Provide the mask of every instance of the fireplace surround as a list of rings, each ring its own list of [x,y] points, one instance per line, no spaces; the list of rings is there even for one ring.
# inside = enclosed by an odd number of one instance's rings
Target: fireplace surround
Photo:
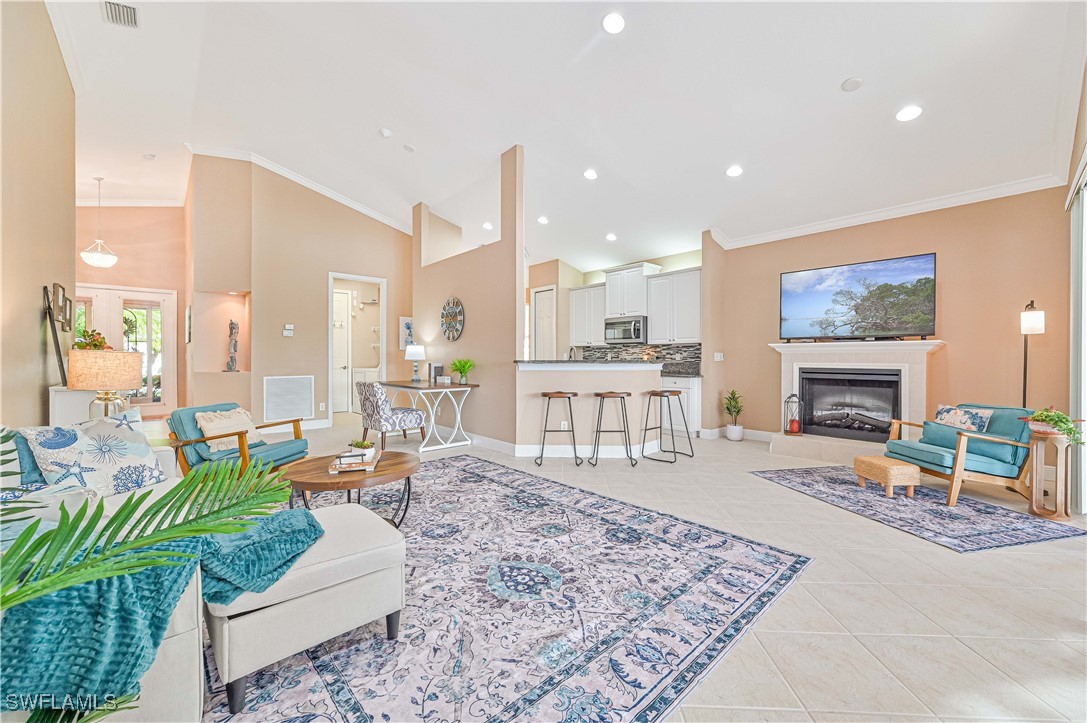
[[[892,419],[900,418],[901,369],[877,369],[801,367],[799,371],[799,393],[803,406],[801,429],[802,433],[874,442],[885,442],[888,438]]]

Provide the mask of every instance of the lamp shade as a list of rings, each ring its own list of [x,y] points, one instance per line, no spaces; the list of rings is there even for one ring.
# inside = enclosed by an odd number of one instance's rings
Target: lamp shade
[[[68,388],[74,390],[111,391],[137,389],[141,387],[143,379],[143,355],[139,352],[130,352],[99,350],[85,350],[71,349],[69,355]]]
[[[1045,333],[1045,314],[1044,310],[1036,309],[1031,308],[1021,312],[1021,334],[1026,335],[1042,334]]]
[[[425,360],[425,349],[423,345],[418,345],[408,344],[405,349],[405,360],[416,361]]]

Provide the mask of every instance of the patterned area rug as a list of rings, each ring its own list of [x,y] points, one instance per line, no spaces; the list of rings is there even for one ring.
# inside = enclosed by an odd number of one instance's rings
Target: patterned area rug
[[[1085,535],[1087,531],[962,496],[954,508],[946,507],[947,492],[920,486],[915,487],[915,498],[906,498],[904,488],[895,487],[895,497],[887,499],[884,486],[872,482],[863,488],[859,487],[853,469],[846,466],[827,467],[787,469],[752,472],[760,477],[962,553],[1027,544]]]
[[[408,541],[407,598],[398,641],[385,640],[383,619],[348,633],[251,675],[247,708],[231,720],[380,721],[490,721],[529,720],[614,722],[660,720],[722,657],[807,564],[808,558],[661,513],[654,512],[470,456],[427,462],[413,478],[413,500],[403,529]],[[224,689],[207,649],[209,695],[204,720],[229,720]],[[396,501],[399,491],[378,490],[363,500],[378,511]],[[327,504],[343,498],[329,494]]]

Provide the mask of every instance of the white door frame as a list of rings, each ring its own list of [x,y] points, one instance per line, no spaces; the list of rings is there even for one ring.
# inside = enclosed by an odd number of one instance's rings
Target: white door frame
[[[92,298],[92,327],[102,329],[97,326],[93,311],[97,292],[113,292],[137,297],[141,294],[151,294],[164,297],[163,308],[162,331],[164,342],[169,339],[172,347],[170,354],[164,353],[162,359],[163,377],[173,381],[163,389],[162,402],[136,405],[151,414],[169,413],[177,408],[177,393],[179,383],[177,365],[177,359],[183,344],[178,335],[177,320],[177,290],[119,286],[101,284],[77,283],[74,298],[87,297]],[[107,330],[107,338],[117,338],[123,334],[123,328]]]
[[[332,293],[334,299],[336,294],[344,295],[347,299],[348,318],[345,323],[346,332],[347,356],[347,368],[348,388],[347,411],[352,411],[351,388],[350,390],[353,371],[353,341],[352,316],[355,310],[352,303],[353,300],[351,292],[346,290],[334,289]],[[330,356],[330,368],[335,374],[334,365]],[[332,392],[332,376],[330,375],[329,383],[330,387],[330,392]],[[331,326],[332,320],[330,320],[330,340],[332,336]],[[334,405],[331,410],[335,413]]]
[[[379,351],[380,367],[379,380],[385,380],[388,367],[386,338],[390,315],[390,304],[388,299],[386,278],[336,272],[330,271],[328,275],[328,300],[326,324],[327,342],[327,416],[322,426],[332,426],[333,414],[333,387],[332,382],[333,368],[333,341],[331,332],[333,316],[333,296],[335,279],[379,284],[380,318]]]
[[[556,283],[529,289],[529,295],[530,343],[529,347],[531,354],[530,358],[536,360],[536,306],[535,297],[536,293],[550,290],[555,292],[553,313],[552,318],[552,331],[555,347],[555,354],[558,355],[557,323],[558,315],[558,296]]]

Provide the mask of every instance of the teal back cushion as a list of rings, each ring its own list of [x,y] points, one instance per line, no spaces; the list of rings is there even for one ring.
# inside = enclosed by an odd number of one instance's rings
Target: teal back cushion
[[[921,443],[952,449],[955,449],[958,443],[958,432],[963,431],[958,428],[934,422],[925,421]],[[969,439],[967,449],[969,453],[980,455],[1009,464],[1013,464],[1017,447],[979,439]],[[1000,437],[1011,441],[1011,437]]]
[[[993,413],[986,428],[985,433],[1009,438],[1017,442],[1027,444],[1030,438],[1029,424],[1020,418],[1031,415],[1033,410],[1020,407],[1006,407],[978,404],[960,404],[959,407],[969,408],[992,409]],[[1024,463],[1028,453],[1028,448],[1014,447],[1015,452],[1013,459],[1010,463],[1018,467]]]

